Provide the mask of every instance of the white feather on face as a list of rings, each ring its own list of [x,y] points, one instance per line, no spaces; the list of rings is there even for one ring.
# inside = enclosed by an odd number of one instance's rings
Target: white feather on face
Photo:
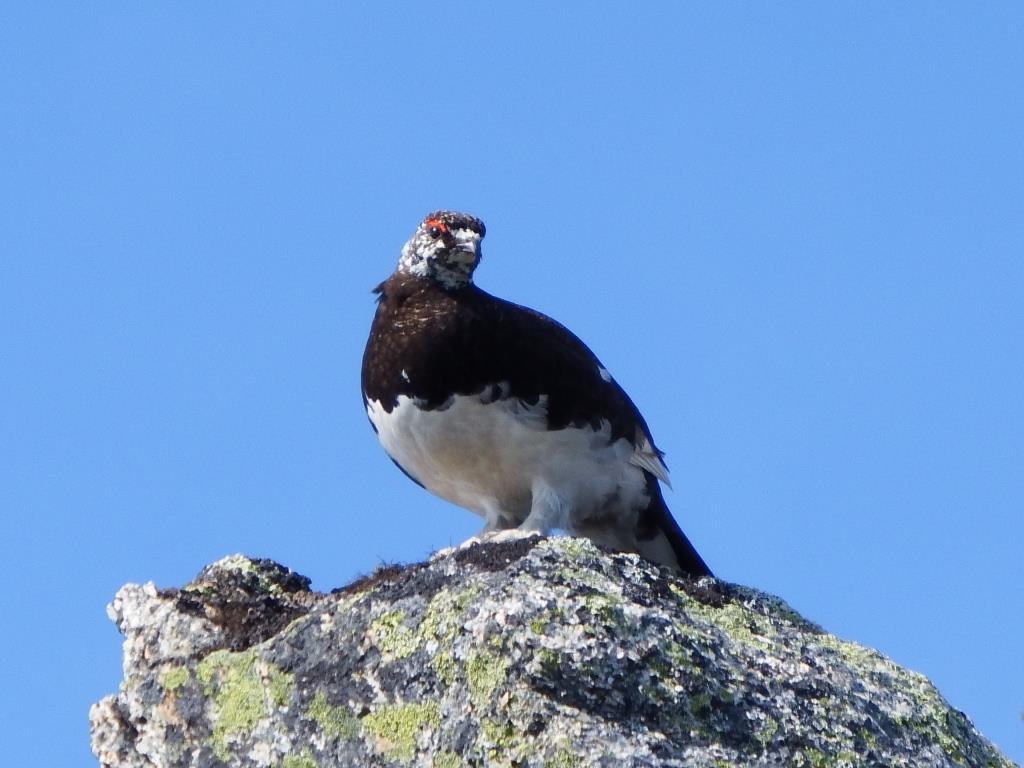
[[[398,271],[421,277],[435,280],[446,288],[455,288],[472,282],[472,274],[481,257],[480,242],[483,237],[482,226],[457,226],[464,222],[450,214],[440,212],[428,216],[419,226],[414,234],[403,246],[398,266]]]
[[[531,406],[513,398],[486,403],[477,395],[455,395],[444,408],[425,410],[404,394],[389,414],[378,401],[367,401],[367,412],[387,453],[409,474],[433,493],[485,517],[488,527],[520,526],[528,517],[537,529],[559,528],[574,531],[590,519],[606,516],[613,511],[642,509],[648,502],[643,460],[637,461],[635,449],[627,439],[610,440],[610,429],[606,423],[598,430],[588,427],[547,430],[545,398]]]

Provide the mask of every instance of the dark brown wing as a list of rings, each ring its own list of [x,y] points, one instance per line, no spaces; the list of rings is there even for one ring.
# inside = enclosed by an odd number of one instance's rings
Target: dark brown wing
[[[611,439],[623,437],[635,444],[640,433],[651,442],[649,430],[635,405],[616,382],[603,377],[601,363],[591,350],[569,330],[546,315],[493,296],[474,286],[448,292],[425,280],[396,275],[380,286],[381,298],[363,360],[362,379],[364,398],[379,401],[390,411],[401,394],[416,398],[424,408],[442,407],[453,394],[515,397],[531,405],[546,396],[548,426],[553,429],[587,425],[597,429],[606,421],[611,427]]]

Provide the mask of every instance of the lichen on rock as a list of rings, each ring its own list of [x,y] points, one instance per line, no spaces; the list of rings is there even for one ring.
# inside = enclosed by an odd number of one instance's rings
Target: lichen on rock
[[[326,768],[330,766],[514,766],[549,768],[596,766],[1011,766],[924,678],[861,646],[841,640],[802,618],[776,597],[711,579],[695,581],[673,574],[634,556],[605,552],[585,540],[539,538],[473,546],[428,563],[386,568],[329,595],[310,592],[308,580],[272,562],[233,556],[207,567],[193,583],[175,591],[126,584],[109,609],[125,638],[124,680],[120,692],[94,705],[91,716],[93,750],[103,766],[134,768],[185,766],[257,766],[269,768]]]

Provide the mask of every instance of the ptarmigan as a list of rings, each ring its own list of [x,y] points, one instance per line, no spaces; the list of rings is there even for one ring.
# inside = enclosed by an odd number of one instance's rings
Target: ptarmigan
[[[380,298],[362,362],[362,390],[368,416],[386,452],[411,479],[435,494],[485,518],[484,537],[504,531],[543,532],[557,528],[698,576],[712,573],[673,518],[663,499],[659,481],[668,482],[668,470],[637,407],[586,345],[558,322],[540,313],[490,295],[472,282],[486,228],[481,220],[463,213],[438,211],[428,215],[402,249],[396,271],[376,289]]]

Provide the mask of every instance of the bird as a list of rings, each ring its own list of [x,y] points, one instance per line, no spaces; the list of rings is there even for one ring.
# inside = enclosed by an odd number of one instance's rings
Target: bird
[[[439,209],[428,214],[402,248],[395,271],[375,288],[377,306],[362,359],[361,380],[363,401],[371,425],[388,456],[408,477],[431,493],[481,516],[486,524],[476,541],[563,531],[617,551],[630,552],[693,577],[712,576],[711,570],[678,525],[664,499],[660,483],[669,484],[668,468],[639,409],[587,345],[559,322],[538,311],[491,295],[473,282],[486,230],[482,220],[466,213]]]

